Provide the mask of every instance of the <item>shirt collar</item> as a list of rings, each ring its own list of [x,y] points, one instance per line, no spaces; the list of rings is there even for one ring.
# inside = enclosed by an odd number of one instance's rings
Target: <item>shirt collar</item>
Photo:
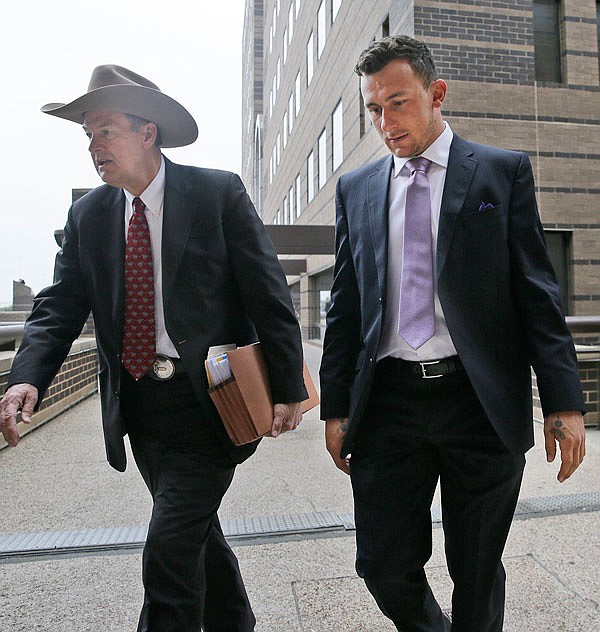
[[[165,172],[165,163],[164,158],[161,154],[161,163],[157,174],[140,196],[135,196],[128,191],[124,189],[124,193],[130,206],[135,197],[140,197],[149,212],[157,216],[161,213],[163,203],[166,179]]]
[[[448,164],[450,148],[453,138],[453,133],[448,123],[444,121],[445,126],[444,130],[436,140],[420,155],[445,169]],[[392,179],[398,176],[406,163],[413,157],[398,157],[393,155],[394,167],[392,173]]]

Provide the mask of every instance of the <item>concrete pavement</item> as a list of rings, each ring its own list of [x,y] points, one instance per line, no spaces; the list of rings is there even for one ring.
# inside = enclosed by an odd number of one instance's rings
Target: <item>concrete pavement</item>
[[[252,528],[262,522],[283,527],[244,538],[231,537],[258,618],[257,632],[387,632],[395,629],[379,612],[362,583],[354,574],[354,540],[352,526],[325,529],[314,524],[351,520],[352,503],[349,479],[334,468],[323,446],[323,428],[316,409],[307,414],[299,430],[262,443],[256,455],[240,467],[219,513],[223,522],[231,528],[240,521]],[[555,479],[558,466],[545,464],[541,426],[536,424],[536,445],[529,453],[519,512],[514,523],[504,557],[508,576],[505,632],[600,632],[600,431],[589,428],[587,459],[572,479],[561,485]],[[32,533],[36,538],[76,530],[89,535],[113,527],[140,527],[147,522],[151,500],[133,464],[121,475],[106,464],[100,429],[99,399],[95,395],[24,438],[18,448],[0,451],[0,542],[15,534]],[[0,558],[0,632],[40,631],[73,632],[134,631],[142,598],[139,548],[118,546],[108,552],[95,549],[43,556]],[[434,590],[444,608],[449,606],[451,586],[445,568],[442,530],[434,523],[434,553],[427,569]],[[315,382],[321,349],[308,343],[304,350]],[[433,509],[434,521],[439,518],[437,497]],[[293,527],[304,521],[310,525],[304,530]]]

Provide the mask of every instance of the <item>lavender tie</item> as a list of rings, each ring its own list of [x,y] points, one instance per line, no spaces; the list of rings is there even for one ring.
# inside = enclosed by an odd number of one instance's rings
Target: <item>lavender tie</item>
[[[430,191],[427,171],[431,163],[427,158],[418,157],[407,161],[406,166],[411,173],[406,192],[403,260],[399,309],[398,334],[414,349],[418,349],[434,335],[435,327],[435,317],[433,287],[433,259],[432,244]]]

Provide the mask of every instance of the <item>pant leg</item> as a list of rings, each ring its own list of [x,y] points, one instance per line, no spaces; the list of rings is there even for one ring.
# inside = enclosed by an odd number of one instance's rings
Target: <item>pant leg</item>
[[[439,467],[437,451],[427,438],[427,411],[422,408],[428,398],[419,390],[415,391],[390,377],[379,373],[352,452],[351,475],[355,506],[357,557],[356,568],[383,613],[403,632],[442,632],[445,628],[443,617],[426,578],[424,566],[430,557],[432,544],[431,503],[438,479]]]
[[[237,559],[225,539],[217,516],[216,515],[207,543],[205,558],[206,590],[204,604],[204,612],[202,629],[206,632],[222,632],[226,630],[254,630],[255,620],[241,576]]]
[[[524,454],[511,454],[496,435],[465,375],[463,376],[465,384],[461,391],[463,395],[455,401],[447,421],[437,429],[436,440],[440,451],[442,508],[447,563],[454,585],[452,604],[453,618],[453,632],[502,632],[503,627],[505,596],[505,573],[502,563],[502,556],[517,501],[525,463]]]
[[[189,383],[172,381],[165,383],[153,383],[136,387],[136,403],[132,412],[130,391],[128,397],[129,405],[125,406],[131,443],[136,463],[153,496],[154,504],[143,559],[143,575],[145,598],[138,628],[140,632],[199,632],[202,624],[207,632],[214,630],[216,613],[232,632],[252,632],[255,622],[235,557],[225,541],[216,514],[219,504],[232,479],[235,466],[210,427],[202,418],[202,414]],[[165,407],[169,410],[169,418],[165,417]]]

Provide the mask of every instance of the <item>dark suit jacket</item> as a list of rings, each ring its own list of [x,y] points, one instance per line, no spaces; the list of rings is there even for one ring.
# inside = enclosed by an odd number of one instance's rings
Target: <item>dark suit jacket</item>
[[[573,344],[562,313],[556,279],[547,255],[543,233],[537,210],[531,165],[525,154],[472,143],[453,136],[441,208],[436,258],[439,296],[451,337],[475,390],[497,434],[512,452],[525,452],[533,443],[530,365],[535,370],[544,413],[585,409]],[[350,452],[371,388],[385,310],[388,243],[388,191],[392,159],[391,155],[339,178],[336,197],[336,260],[321,370],[321,418],[350,417],[350,425],[342,451],[344,455]],[[479,212],[481,202],[494,206]]]
[[[302,377],[302,356],[300,330],[292,306],[285,278],[272,244],[239,178],[233,173],[176,165],[166,160],[162,250],[162,286],[166,328],[179,353],[201,403],[236,460],[240,462],[256,448],[255,444],[235,449],[229,440],[208,396],[204,362],[209,346],[227,343],[246,344],[259,339],[269,367],[273,402],[296,402],[306,398]],[[95,321],[99,358],[99,376],[104,434],[108,460],[118,470],[125,470],[126,458],[123,437],[126,431],[121,416],[119,402],[124,303],[124,255],[125,249],[124,192],[120,189],[103,184],[73,204],[69,212],[62,249],[56,257],[55,282],[36,297],[33,311],[25,326],[24,339],[13,363],[9,384],[28,382],[38,387],[41,398],[60,367],[73,341],[79,334],[91,310]]]

